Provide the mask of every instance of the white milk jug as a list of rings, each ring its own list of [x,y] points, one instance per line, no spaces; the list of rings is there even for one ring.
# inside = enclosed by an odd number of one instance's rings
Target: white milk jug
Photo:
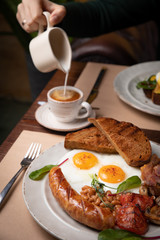
[[[42,72],[49,72],[56,69],[59,69],[66,73],[68,73],[70,68],[72,55],[71,47],[69,42],[68,37],[64,30],[58,27],[52,27],[49,22],[50,14],[49,12],[43,12],[47,20],[47,28],[44,32],[43,26],[39,26],[38,36],[31,40],[29,47],[31,56],[34,64],[37,69]]]

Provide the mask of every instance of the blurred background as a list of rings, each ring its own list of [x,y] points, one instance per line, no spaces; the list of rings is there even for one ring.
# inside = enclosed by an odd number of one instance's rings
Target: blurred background
[[[16,36],[9,24],[0,10],[0,23],[1,21],[0,28],[0,117],[0,145],[6,137],[10,132],[26,111],[32,102],[31,97],[30,88],[28,78],[28,74],[26,65],[25,52],[23,47]]]

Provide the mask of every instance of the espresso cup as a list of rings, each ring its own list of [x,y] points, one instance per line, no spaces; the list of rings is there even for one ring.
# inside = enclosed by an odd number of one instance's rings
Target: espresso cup
[[[63,29],[56,27],[52,27],[49,22],[50,14],[49,12],[43,12],[44,16],[46,17],[47,23],[47,27],[46,31],[43,31],[43,27],[41,24],[39,27],[38,36],[32,39],[29,45],[29,46],[31,57],[35,66],[39,71],[44,72],[49,72],[56,69],[59,69],[66,73],[69,71],[71,63],[71,59],[72,55],[71,47],[69,42],[68,37]]]
[[[75,87],[70,86],[66,86],[65,95],[64,92],[64,86],[59,86],[49,90],[47,94],[47,98],[49,106],[50,111],[52,112],[56,120],[60,122],[71,122],[78,119],[84,119],[90,116],[92,112],[92,108],[90,104],[84,101],[83,100],[83,92],[79,89]]]

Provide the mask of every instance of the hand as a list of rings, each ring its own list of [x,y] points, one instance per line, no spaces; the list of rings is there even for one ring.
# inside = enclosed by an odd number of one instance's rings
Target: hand
[[[59,5],[47,0],[22,0],[22,3],[19,4],[17,8],[17,12],[16,16],[19,23],[26,32],[30,33],[38,30],[40,24],[44,26],[46,26],[46,19],[44,15],[43,16],[43,11],[47,11],[51,13],[50,20],[50,24],[53,26],[61,22],[65,16],[66,14],[66,8],[63,6]]]

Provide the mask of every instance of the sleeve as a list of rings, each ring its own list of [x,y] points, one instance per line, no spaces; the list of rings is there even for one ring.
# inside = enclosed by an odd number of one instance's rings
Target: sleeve
[[[160,6],[160,0],[95,0],[93,1],[88,1],[84,3],[78,2],[71,2],[64,4],[67,11],[67,15],[59,26],[63,28],[67,33],[69,35],[75,37],[92,37],[128,27],[134,26],[151,20],[156,20],[157,12]]]

